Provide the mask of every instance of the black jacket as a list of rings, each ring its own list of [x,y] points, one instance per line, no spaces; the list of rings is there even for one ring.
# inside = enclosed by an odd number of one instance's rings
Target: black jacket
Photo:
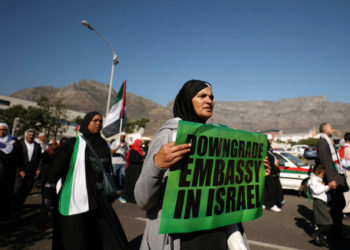
[[[336,181],[338,187],[339,186],[346,186],[345,179],[343,176],[338,173],[333,164],[331,151],[329,146],[326,140],[322,138],[320,138],[316,146],[318,155],[318,159],[316,160],[317,164],[319,164],[323,165],[326,171],[325,176],[325,182],[328,183],[332,181]]]
[[[23,171],[27,173],[25,174],[35,174],[40,162],[42,154],[41,152],[41,148],[39,144],[35,142],[33,142],[34,144],[34,148],[32,157],[30,161],[29,162],[27,147],[24,141],[26,139],[21,139],[19,144],[20,144],[22,154],[23,158],[23,164],[19,167],[19,171]]]

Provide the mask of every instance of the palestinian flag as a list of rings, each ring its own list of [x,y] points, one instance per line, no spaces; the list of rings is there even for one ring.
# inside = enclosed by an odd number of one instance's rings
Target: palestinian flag
[[[72,155],[67,175],[63,185],[60,191],[59,202],[59,213],[66,216],[83,213],[89,210],[89,206],[88,199],[86,179],[85,164],[85,155],[86,143],[84,139],[79,135],[76,136],[76,141]]]
[[[120,132],[125,126],[126,122],[124,118],[125,118],[126,109],[125,105],[126,93],[126,82],[125,79],[112,106],[108,114],[102,130],[102,132],[105,137],[109,137],[114,135]]]

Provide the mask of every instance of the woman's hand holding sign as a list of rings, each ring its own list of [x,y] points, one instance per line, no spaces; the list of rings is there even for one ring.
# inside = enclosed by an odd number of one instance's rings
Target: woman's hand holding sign
[[[155,164],[158,168],[168,168],[172,166],[174,164],[182,159],[186,153],[190,152],[191,144],[183,144],[177,145],[176,146],[174,142],[172,142],[162,146],[159,152],[155,155],[153,159]]]
[[[264,160],[265,174],[265,176],[269,176],[271,173],[271,168],[267,155]]]

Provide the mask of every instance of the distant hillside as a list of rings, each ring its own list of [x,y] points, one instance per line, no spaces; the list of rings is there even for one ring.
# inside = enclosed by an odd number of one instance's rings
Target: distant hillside
[[[317,128],[319,124],[325,121],[331,122],[335,128],[345,132],[350,131],[350,104],[338,102],[333,103],[326,100],[325,96],[317,96],[313,97],[304,97],[283,99],[276,101],[222,102],[216,100],[213,117],[209,122],[221,123],[233,128],[252,131],[274,129],[280,129],[286,132],[299,132]],[[81,80],[78,84],[72,83],[65,87],[60,88],[46,87],[38,87],[20,90],[10,96],[32,101],[36,101],[40,96],[44,95],[54,100],[62,99],[67,108],[86,112],[96,110],[104,114],[107,97],[108,85],[89,80]],[[167,107],[158,104],[141,96],[137,96],[131,93],[127,93],[127,113],[128,119],[133,120],[144,118],[149,118],[151,122],[147,124],[145,135],[151,135],[168,119],[172,117],[172,107],[173,101],[170,101]],[[113,91],[111,102],[115,99],[117,93]]]
[[[65,87],[57,88],[49,87],[45,86],[25,89],[17,91],[10,96],[32,101],[37,101],[42,96],[46,96],[53,100],[57,100],[61,99],[67,108],[75,110],[87,112],[95,110],[105,114],[107,100],[107,96],[109,85],[90,80],[81,80],[78,84],[72,83]],[[163,123],[172,116],[170,112],[162,106],[152,101],[128,92],[126,96],[127,104],[127,115],[128,119],[133,120],[144,118],[149,118],[150,120],[145,130],[145,134],[152,135],[161,125]],[[112,94],[111,102],[112,104],[117,94],[113,89]]]
[[[214,120],[219,123],[224,123],[233,127],[240,129],[254,130],[281,129],[287,132],[299,132],[317,128],[323,122],[331,122],[335,128],[342,130],[350,130],[350,104],[340,103],[341,102],[334,103],[328,102],[324,96],[316,96],[314,97],[304,97],[284,99],[277,101],[264,101],[242,102],[218,102],[216,107],[218,112],[214,112]]]
[[[251,131],[262,131],[272,129],[279,129],[289,133],[301,132],[318,129],[318,126],[323,122],[331,122],[335,128],[343,132],[350,131],[350,104],[339,102],[334,103],[327,101],[325,96],[316,96],[312,97],[303,97],[283,99],[276,101],[258,101],[236,102],[225,102],[215,101],[214,114],[212,118],[209,122],[213,122],[223,124],[233,128]],[[174,101],[170,101],[167,107],[170,111]]]

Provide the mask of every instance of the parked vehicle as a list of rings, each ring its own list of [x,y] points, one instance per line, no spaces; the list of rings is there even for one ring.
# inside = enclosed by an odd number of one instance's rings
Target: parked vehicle
[[[305,148],[304,153],[303,155],[305,159],[311,160],[315,160],[313,159],[317,158],[317,152],[316,147],[307,147],[309,148]]]
[[[295,145],[291,147],[292,148],[287,151],[294,156],[298,157],[302,157],[304,153],[305,148],[307,148],[310,146],[306,145]]]
[[[280,152],[274,151],[274,155],[275,155],[278,161],[278,167],[280,170],[280,181],[283,189],[295,190],[299,190],[304,179],[308,178],[309,174],[310,166],[305,163],[298,158],[289,153],[285,152]]]
[[[285,150],[284,148],[273,148],[274,151],[280,151],[278,152],[282,151],[286,151]]]

